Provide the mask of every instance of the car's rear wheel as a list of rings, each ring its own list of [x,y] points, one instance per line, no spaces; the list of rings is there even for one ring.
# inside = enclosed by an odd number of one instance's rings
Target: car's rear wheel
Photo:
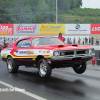
[[[87,66],[86,62],[81,63],[83,64],[77,64],[73,66],[74,71],[79,74],[81,74],[85,72]]]
[[[10,74],[11,73],[17,73],[18,71],[19,66],[15,64],[15,63],[12,58],[13,57],[8,57],[7,62],[7,68]]]
[[[39,74],[41,77],[46,79],[50,77],[51,76],[52,68],[51,67],[44,58],[43,58],[39,60],[38,65],[39,70]]]

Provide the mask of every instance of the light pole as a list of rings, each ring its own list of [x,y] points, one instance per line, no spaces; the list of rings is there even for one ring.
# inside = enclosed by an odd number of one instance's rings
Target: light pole
[[[57,23],[57,0],[56,1],[56,25]]]

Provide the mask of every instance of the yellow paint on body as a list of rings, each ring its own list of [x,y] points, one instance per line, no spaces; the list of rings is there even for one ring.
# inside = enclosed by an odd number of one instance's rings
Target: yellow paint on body
[[[36,60],[34,57],[32,60]]]

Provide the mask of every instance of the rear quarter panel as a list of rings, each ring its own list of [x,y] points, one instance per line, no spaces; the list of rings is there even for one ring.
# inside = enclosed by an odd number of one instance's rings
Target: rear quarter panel
[[[7,58],[8,55],[12,55],[10,53],[13,48],[8,47],[4,49],[1,51],[1,58]]]

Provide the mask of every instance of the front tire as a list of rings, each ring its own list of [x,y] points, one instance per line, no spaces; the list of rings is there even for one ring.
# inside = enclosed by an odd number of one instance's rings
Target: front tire
[[[79,74],[81,74],[85,72],[87,66],[86,62],[81,63],[83,64],[77,64],[73,66],[74,71]]]
[[[48,64],[46,60],[42,58],[42,59],[39,60],[38,65],[39,70],[39,74],[41,77],[46,79],[50,77],[51,75],[52,69],[50,65]]]
[[[10,74],[11,73],[17,73],[18,72],[18,68],[19,68],[15,63],[12,58],[13,57],[8,57],[7,60],[7,68]]]

